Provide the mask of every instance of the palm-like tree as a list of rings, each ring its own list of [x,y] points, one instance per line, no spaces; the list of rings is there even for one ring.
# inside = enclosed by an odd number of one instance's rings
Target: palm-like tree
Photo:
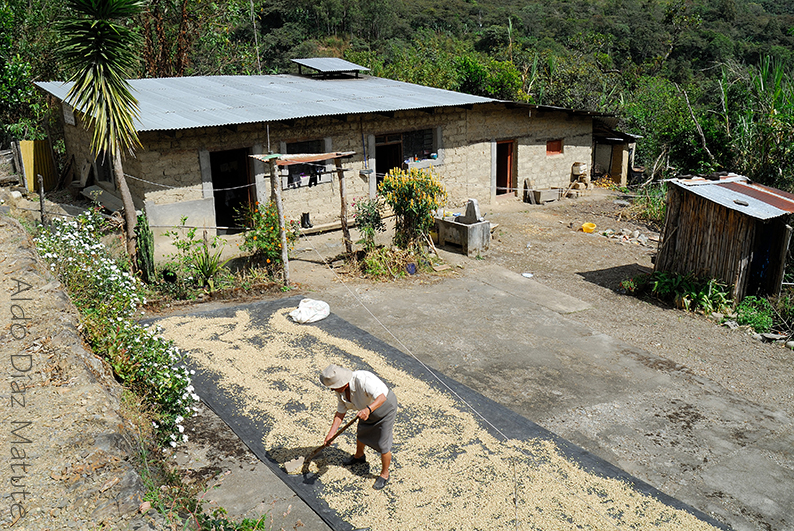
[[[135,207],[124,175],[121,156],[125,150],[132,154],[140,144],[133,122],[138,115],[138,104],[126,79],[128,74],[133,73],[138,63],[137,51],[138,36],[122,23],[142,11],[144,0],[68,0],[67,4],[72,14],[61,25],[61,51],[68,71],[74,72],[70,80],[74,83],[65,100],[84,115],[87,129],[93,128],[92,149],[97,156],[108,156],[112,158],[114,176],[123,200],[127,239],[127,250],[134,269],[136,253],[134,230],[136,221]]]

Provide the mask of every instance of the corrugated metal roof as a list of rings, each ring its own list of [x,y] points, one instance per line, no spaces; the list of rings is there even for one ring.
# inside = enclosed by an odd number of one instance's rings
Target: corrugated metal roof
[[[324,73],[341,73],[339,72],[369,71],[370,69],[342,59],[329,57],[326,58],[320,57],[318,58],[296,59],[292,59],[292,62],[315,70]]]
[[[727,208],[738,211],[757,219],[766,220],[794,213],[794,195],[777,189],[753,183],[746,177],[734,174],[729,174],[717,180],[710,180],[702,178],[682,179],[674,179],[670,182],[697,195]]]
[[[288,75],[266,75],[262,76],[212,76],[129,80],[135,96],[139,101],[140,119],[136,121],[136,130],[141,131],[173,130],[297,119],[324,116],[386,112],[405,110],[461,106],[500,101],[492,99],[381,78],[365,76],[354,79],[319,79]],[[63,101],[72,84],[60,82],[37,82],[36,85]]]

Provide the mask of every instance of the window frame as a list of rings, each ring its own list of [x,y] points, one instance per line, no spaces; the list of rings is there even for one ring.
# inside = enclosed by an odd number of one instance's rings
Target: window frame
[[[546,156],[555,156],[564,154],[564,138],[559,138],[546,141]]]

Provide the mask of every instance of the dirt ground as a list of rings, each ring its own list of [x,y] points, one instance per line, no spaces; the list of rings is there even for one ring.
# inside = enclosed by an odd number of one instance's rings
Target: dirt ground
[[[638,231],[643,234],[658,237],[657,228],[625,219],[627,208],[614,203],[626,199],[619,194],[596,188],[589,196],[536,206],[509,201],[496,205],[486,217],[499,225],[487,259],[516,273],[530,272],[541,283],[592,304],[591,309],[566,316],[595,330],[667,359],[717,383],[749,400],[794,414],[794,354],[780,345],[763,343],[744,333],[738,333],[717,325],[702,315],[684,312],[655,301],[647,302],[619,293],[620,281],[653,269],[652,257],[656,254],[656,242],[650,241],[650,247],[629,243],[621,244],[597,234],[606,229]],[[579,229],[584,222],[596,223],[596,232],[587,235]]]

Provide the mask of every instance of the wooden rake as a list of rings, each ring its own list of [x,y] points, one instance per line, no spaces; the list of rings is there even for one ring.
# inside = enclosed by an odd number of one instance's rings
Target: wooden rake
[[[284,464],[284,468],[288,474],[291,473],[299,468],[301,468],[303,474],[306,474],[308,470],[308,466],[312,459],[318,455],[321,451],[327,447],[341,434],[345,431],[358,420],[357,414],[353,419],[348,422],[342,427],[324,444],[316,448],[307,456],[302,456],[286,462]]]

